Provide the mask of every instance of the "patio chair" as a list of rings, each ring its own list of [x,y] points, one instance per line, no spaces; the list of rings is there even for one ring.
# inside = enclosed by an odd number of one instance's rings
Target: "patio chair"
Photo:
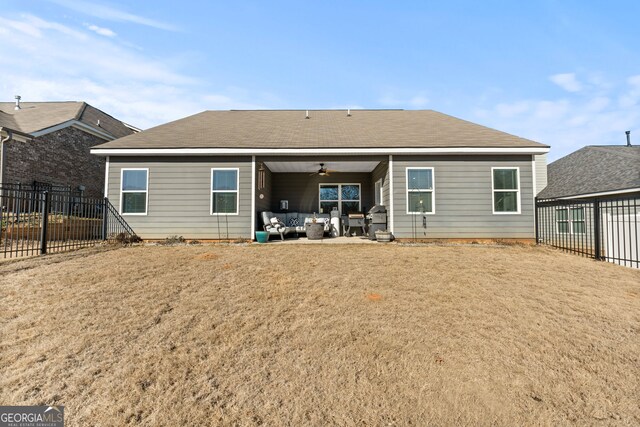
[[[276,218],[272,212],[267,211],[263,211],[261,215],[262,217],[264,231],[268,232],[269,236],[274,235],[279,235],[283,241],[284,240],[284,236],[290,232],[291,228],[285,226],[285,224],[280,221]]]

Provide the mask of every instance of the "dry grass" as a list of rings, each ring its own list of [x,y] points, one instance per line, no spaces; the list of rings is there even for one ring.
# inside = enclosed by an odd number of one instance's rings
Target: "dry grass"
[[[4,404],[64,404],[68,426],[103,425],[492,425],[640,425],[640,271],[535,247],[431,246],[251,245],[247,246],[133,247],[109,251],[100,248],[0,264],[0,401]]]

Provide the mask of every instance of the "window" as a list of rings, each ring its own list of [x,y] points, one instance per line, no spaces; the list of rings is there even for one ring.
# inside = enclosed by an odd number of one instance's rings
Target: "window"
[[[379,180],[375,182],[374,189],[374,199],[375,205],[383,205],[383,194],[382,192],[383,188],[382,179],[379,179]]]
[[[361,212],[360,184],[321,184],[319,194],[319,204],[320,212],[327,213],[331,212],[334,208],[338,208],[342,216],[351,213]]]
[[[238,214],[238,204],[239,170],[236,168],[212,168],[211,173],[211,215],[233,215]]]
[[[573,208],[556,208],[556,232],[559,234],[584,234],[586,228],[585,224],[584,207],[577,207]]]
[[[148,191],[148,169],[121,169],[121,194],[120,205],[122,214],[133,215],[147,215]]]
[[[407,214],[413,214],[434,213],[434,189],[433,168],[407,168]]]
[[[520,214],[519,172],[519,168],[515,167],[513,168],[492,168],[493,214]]]

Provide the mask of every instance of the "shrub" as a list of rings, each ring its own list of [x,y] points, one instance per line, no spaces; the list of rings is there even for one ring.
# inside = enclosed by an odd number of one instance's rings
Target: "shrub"
[[[123,232],[121,232],[115,236],[115,241],[123,245],[127,245],[142,242],[142,238],[134,234],[133,235]]]
[[[183,236],[180,236],[174,235],[168,237],[162,242],[160,242],[160,244],[165,245],[169,245],[182,244],[186,242],[186,241]]]

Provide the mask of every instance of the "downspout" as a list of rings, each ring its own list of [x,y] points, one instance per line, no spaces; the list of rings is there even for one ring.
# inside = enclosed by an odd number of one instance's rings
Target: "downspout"
[[[11,130],[0,127],[0,186],[4,182],[5,162],[5,143],[10,141],[13,137],[13,134]],[[6,132],[7,136],[4,138],[1,137],[2,131]]]

